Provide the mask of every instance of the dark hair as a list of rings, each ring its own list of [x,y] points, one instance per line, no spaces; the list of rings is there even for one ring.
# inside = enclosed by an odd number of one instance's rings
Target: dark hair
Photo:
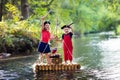
[[[60,28],[62,29],[67,28],[71,28],[70,27],[69,25],[65,25]]]
[[[50,24],[50,21],[45,21],[44,23],[44,27],[46,24]]]

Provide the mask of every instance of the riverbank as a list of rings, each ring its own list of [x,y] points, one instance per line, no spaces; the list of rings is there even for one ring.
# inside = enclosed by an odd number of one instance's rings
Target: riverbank
[[[37,57],[36,53],[37,54],[39,53],[36,52],[34,52],[30,54],[25,54],[13,55],[9,56],[11,57],[2,58],[1,57],[0,62],[11,60],[13,60],[25,58],[31,58],[29,57],[33,58],[31,57]]]

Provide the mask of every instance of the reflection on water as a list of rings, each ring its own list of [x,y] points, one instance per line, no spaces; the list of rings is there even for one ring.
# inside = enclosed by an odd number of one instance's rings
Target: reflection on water
[[[9,71],[0,70],[0,80],[2,79],[9,80],[16,78],[18,78],[18,77],[17,73],[14,72],[12,73]]]
[[[82,70],[78,71],[56,71],[52,72],[54,71],[51,71],[47,72],[49,71],[44,71],[35,76],[36,77],[35,80],[85,80],[98,79],[93,76],[94,75],[88,74],[90,75],[86,74],[85,76],[85,72]]]
[[[34,62],[36,59],[36,57],[28,57],[30,58],[25,58],[13,60],[5,61],[0,61],[0,80],[30,80],[34,78],[34,74],[32,70],[32,66],[31,66]]]
[[[36,55],[35,53],[36,57],[31,57],[22,59],[12,60],[4,62],[0,62],[0,80],[37,80],[119,80],[120,78],[120,38],[116,38],[110,37],[112,36],[108,34],[104,36],[103,32],[102,34],[94,34],[83,37],[78,39],[74,39],[74,57],[73,61],[81,64],[81,66],[82,66],[80,71],[68,71],[50,72],[40,72],[38,76],[33,73],[32,66],[35,61],[38,57],[37,53]]]
[[[74,79],[74,72],[72,71],[64,71],[66,72],[58,71],[53,71],[55,72],[51,71],[44,71],[40,72],[37,76],[36,74],[36,80],[61,80],[59,79],[63,80],[67,80]]]

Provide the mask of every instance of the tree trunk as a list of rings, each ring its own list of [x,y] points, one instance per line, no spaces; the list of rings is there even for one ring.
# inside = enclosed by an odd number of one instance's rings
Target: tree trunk
[[[2,21],[2,1],[4,0],[0,0],[0,21]]]
[[[28,0],[21,0],[21,11],[22,19],[21,20],[27,19],[29,16],[29,9]]]

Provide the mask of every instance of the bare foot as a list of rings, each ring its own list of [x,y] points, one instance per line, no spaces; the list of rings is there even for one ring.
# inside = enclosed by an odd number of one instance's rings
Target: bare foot
[[[74,63],[70,62],[70,66],[71,65]]]

